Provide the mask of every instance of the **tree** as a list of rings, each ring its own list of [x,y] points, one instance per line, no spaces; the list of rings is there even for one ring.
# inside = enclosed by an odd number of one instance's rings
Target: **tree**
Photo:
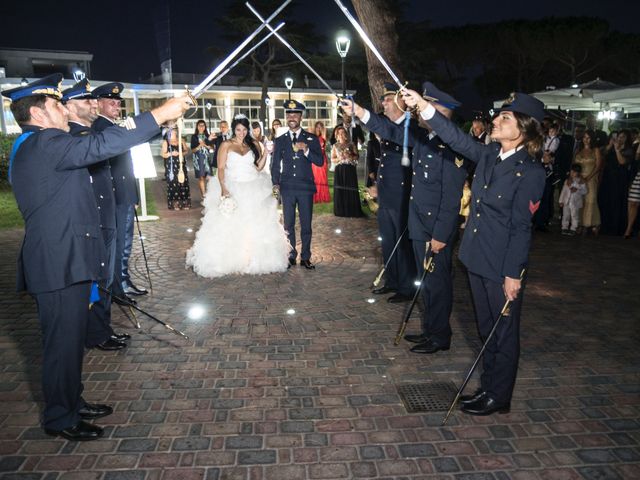
[[[392,70],[402,80],[403,78],[398,57],[399,43],[396,27],[399,2],[390,0],[351,0],[363,28]],[[366,54],[368,69],[368,76],[372,105],[376,105],[383,91],[383,83],[391,80],[389,75],[370,49],[366,48]]]

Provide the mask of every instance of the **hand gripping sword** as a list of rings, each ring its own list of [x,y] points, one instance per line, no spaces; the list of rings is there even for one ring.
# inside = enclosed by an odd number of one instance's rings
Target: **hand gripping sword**
[[[510,316],[510,309],[512,301],[507,299],[501,311],[483,345],[480,351],[465,378],[449,408],[446,415],[443,419],[441,425],[444,426],[448,420],[464,389],[468,383],[487,346],[494,334],[502,318]],[[522,269],[520,277],[520,281],[522,282],[526,273],[526,269]]]
[[[361,38],[370,50],[375,56],[400,89],[405,87],[407,83],[402,83],[397,75],[393,71],[361,26],[349,11],[347,7],[339,0],[334,1],[358,33]],[[408,143],[408,133],[411,115],[409,110],[405,111],[404,128],[403,153],[401,163],[405,168],[410,166]]]

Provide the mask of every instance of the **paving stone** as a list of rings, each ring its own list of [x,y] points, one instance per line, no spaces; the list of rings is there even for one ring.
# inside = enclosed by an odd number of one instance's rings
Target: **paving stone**
[[[208,450],[210,445],[210,438],[202,437],[189,437],[187,438],[178,438],[174,440],[172,447],[172,451],[181,451],[204,450]]]
[[[608,466],[587,466],[583,467],[577,467],[577,470],[580,474],[585,480],[624,480],[621,476]]]
[[[256,436],[236,436],[226,438],[225,443],[225,448],[230,449],[250,449],[261,448],[263,440],[262,437]]]
[[[0,472],[9,472],[17,470],[20,466],[25,461],[26,457],[22,456],[6,456],[1,458],[0,459]]]

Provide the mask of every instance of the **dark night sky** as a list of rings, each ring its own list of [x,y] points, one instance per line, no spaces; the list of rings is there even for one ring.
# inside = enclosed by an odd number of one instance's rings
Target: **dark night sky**
[[[4,2],[0,9],[0,47],[51,49],[88,51],[93,54],[92,75],[95,79],[133,81],[148,78],[150,74],[159,72],[159,59],[154,23],[155,11],[164,0],[131,0],[127,2],[103,2],[96,8],[97,3],[60,0],[53,2],[30,2],[15,0]],[[408,17],[417,20],[429,20],[434,27],[492,22],[507,19],[578,15],[600,17],[608,20],[614,30],[640,33],[640,6],[638,1],[608,0],[605,8],[601,2],[570,0],[537,0],[517,4],[512,0],[488,2],[461,0],[453,2],[433,2],[410,0]],[[222,45],[214,18],[224,13],[228,0],[169,0],[171,5],[171,40],[174,71],[207,73],[215,60],[203,52],[208,45]],[[331,49],[335,32],[350,26],[332,0],[294,0],[279,18],[286,21],[287,15],[294,15],[305,21],[315,21],[318,32],[327,36],[327,49]],[[236,45],[226,45],[225,51],[233,49]],[[282,33],[286,37],[286,25]]]

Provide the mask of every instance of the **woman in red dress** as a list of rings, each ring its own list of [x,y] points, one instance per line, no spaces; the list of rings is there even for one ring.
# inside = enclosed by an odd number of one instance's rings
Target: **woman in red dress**
[[[316,192],[313,198],[313,203],[327,203],[331,201],[330,191],[329,190],[327,173],[328,169],[328,162],[326,152],[326,128],[323,123],[324,122],[319,121],[315,123],[314,132],[320,142],[324,162],[321,168],[312,163],[312,167],[314,178],[314,182],[316,186]]]

